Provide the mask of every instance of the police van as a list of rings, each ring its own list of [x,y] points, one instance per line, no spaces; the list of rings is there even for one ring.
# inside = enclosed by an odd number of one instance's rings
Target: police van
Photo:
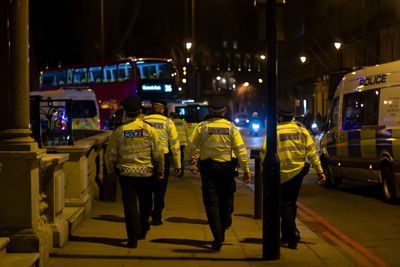
[[[321,141],[321,160],[327,179],[327,186],[333,186],[339,184],[343,179],[347,179],[371,182],[381,184],[383,200],[387,202],[397,202],[400,198],[400,61],[368,67],[346,74],[341,81],[336,90],[327,118],[326,131]]]
[[[36,92],[31,92],[31,95],[40,95],[42,100],[56,100],[69,99],[73,100],[72,105],[72,130],[100,130],[100,124],[99,109],[95,93],[90,89],[58,89],[56,90],[52,90]],[[62,121],[57,120],[60,125],[55,125],[51,126],[51,121],[49,126],[52,128],[56,127],[58,128],[62,128]],[[43,110],[41,113],[43,114]]]

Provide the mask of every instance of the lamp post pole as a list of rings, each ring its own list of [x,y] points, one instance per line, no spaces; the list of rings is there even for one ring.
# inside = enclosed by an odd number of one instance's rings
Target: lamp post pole
[[[277,37],[276,12],[277,0],[268,0],[266,7],[266,28],[267,50],[267,68],[266,72],[267,90],[266,98],[264,102],[267,109],[267,153],[263,163],[263,259],[267,259],[271,260],[280,258],[280,179],[279,160],[277,156],[277,141],[276,128],[277,130],[276,113],[277,85],[277,50],[276,43]]]

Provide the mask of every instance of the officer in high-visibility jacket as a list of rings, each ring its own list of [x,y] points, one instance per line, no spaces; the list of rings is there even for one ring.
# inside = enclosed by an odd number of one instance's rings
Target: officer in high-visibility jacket
[[[287,242],[289,248],[295,249],[300,238],[300,234],[296,227],[295,221],[297,209],[296,204],[299,192],[304,176],[308,173],[310,165],[306,161],[307,157],[318,175],[318,181],[321,185],[325,182],[326,178],[323,172],[314,142],[306,128],[301,123],[293,121],[294,111],[295,111],[294,102],[290,97],[278,100],[278,105],[277,112],[278,116],[277,133],[277,152],[280,163],[281,202],[281,238],[282,242]],[[266,152],[267,138],[265,137],[264,143],[261,152],[261,164],[265,158]]]
[[[184,156],[184,149],[187,143],[188,138],[189,136],[188,131],[188,127],[186,121],[181,118],[180,117],[178,113],[171,113],[171,117],[176,127],[178,134],[180,144],[181,154],[181,164],[182,170],[179,176],[181,178],[184,174],[184,168],[183,164]]]
[[[141,111],[141,102],[140,98],[134,96],[130,96],[122,103],[127,113],[127,118],[125,123],[117,128],[112,134],[110,138],[105,157],[105,163],[109,174],[118,174],[121,187],[128,240],[127,246],[131,248],[136,248],[138,239],[144,239],[147,231],[149,230],[149,220],[152,209],[152,195],[153,177],[162,180],[164,175],[164,152],[160,141],[158,135],[152,127],[138,118]],[[139,202],[139,212],[137,202]]]
[[[164,179],[155,181],[154,192],[154,205],[152,215],[152,225],[162,225],[162,211],[165,205],[164,201],[169,175],[170,162],[169,157],[169,152],[171,152],[175,168],[174,175],[179,177],[181,170],[181,163],[180,144],[176,128],[172,120],[164,115],[166,104],[164,101],[158,100],[153,100],[150,115],[144,117],[144,121],[152,125],[157,133],[164,150],[165,167],[164,172]]]
[[[220,250],[225,237],[225,231],[228,226],[231,213],[231,203],[233,203],[234,193],[236,190],[236,186],[234,178],[234,167],[232,163],[232,150],[239,161],[239,165],[244,171],[243,181],[248,184],[251,180],[249,170],[247,152],[241,136],[235,125],[231,122],[224,118],[228,105],[228,99],[220,96],[210,98],[209,103],[210,115],[202,122],[198,124],[189,138],[185,151],[186,158],[190,159],[190,164],[193,165],[200,152],[199,161],[199,168],[202,181],[203,201],[211,230],[214,237],[212,245],[212,250]]]

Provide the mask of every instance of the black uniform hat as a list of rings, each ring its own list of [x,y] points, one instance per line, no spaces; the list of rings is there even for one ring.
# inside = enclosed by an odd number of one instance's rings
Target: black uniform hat
[[[288,117],[293,116],[295,111],[294,100],[292,97],[282,97],[278,99],[277,108],[277,112],[280,116],[281,115]]]
[[[128,113],[137,113],[142,107],[142,103],[140,97],[139,97],[132,95],[123,100],[121,104],[122,104]]]
[[[227,98],[223,96],[216,96],[214,97],[213,97],[208,100],[209,106],[213,111],[217,112],[221,112],[225,110],[228,106],[229,102],[228,98]]]
[[[160,99],[154,99],[156,100],[152,100],[151,103],[153,104],[157,104],[165,106],[168,104],[166,102]]]

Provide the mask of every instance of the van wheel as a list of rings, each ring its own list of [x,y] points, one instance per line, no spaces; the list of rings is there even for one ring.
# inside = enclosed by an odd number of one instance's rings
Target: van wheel
[[[322,165],[323,171],[326,177],[326,181],[323,185],[324,187],[329,188],[336,188],[340,182],[338,178],[334,177],[333,173],[330,168],[328,163],[325,161]]]
[[[393,172],[389,166],[388,165],[384,165],[381,169],[382,187],[382,195],[383,201],[389,203],[393,203],[397,200],[396,196],[395,177]]]

